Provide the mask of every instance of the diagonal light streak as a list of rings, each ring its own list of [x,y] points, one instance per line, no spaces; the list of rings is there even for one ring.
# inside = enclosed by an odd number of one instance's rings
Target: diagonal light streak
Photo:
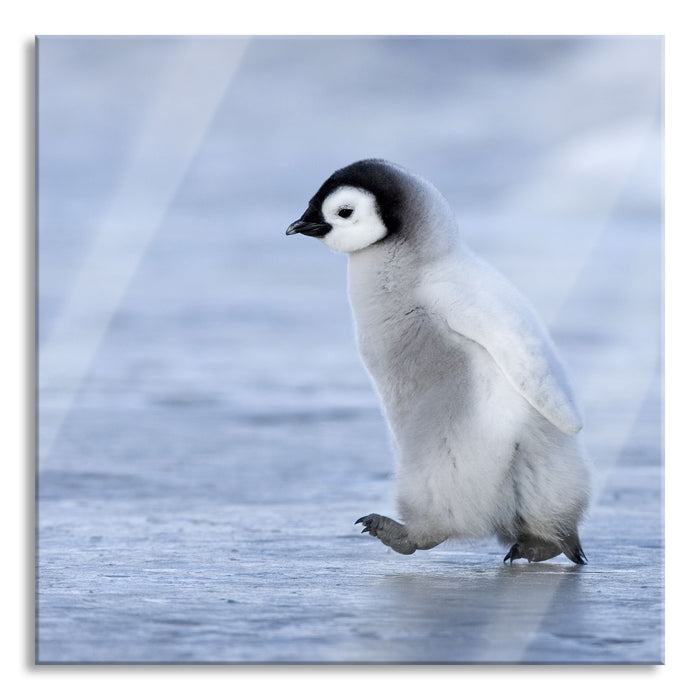
[[[614,308],[634,309],[640,295],[644,293],[647,285],[645,264],[649,257],[643,252],[631,250],[625,262],[624,274],[616,291],[616,302],[608,313],[603,312],[596,317],[597,322],[607,329],[623,326],[628,336],[621,342],[634,348],[634,362],[624,366],[629,375],[624,388],[625,393],[615,420],[615,434],[607,437],[606,464],[595,464],[596,492],[602,489],[633,428],[640,409],[656,376],[660,358],[658,330],[651,316],[638,316],[623,324],[614,312]],[[507,582],[499,594],[503,597],[502,613],[495,616],[482,630],[483,645],[478,651],[474,661],[519,663],[523,659],[567,574],[537,576],[537,586],[531,580],[537,572],[525,570]],[[597,248],[602,236],[611,234],[613,217],[624,188],[644,150],[655,138],[655,104],[651,103],[648,118],[633,134],[633,144],[616,163],[615,184],[600,203],[596,226],[588,240],[578,242],[582,255],[571,256],[567,263],[569,284],[557,300],[551,302],[546,317],[549,322],[563,312],[567,299],[575,295],[577,285],[590,267],[596,265]],[[587,397],[610,395],[609,385],[614,367],[584,378]],[[510,602],[519,598],[528,615],[514,615]],[[602,427],[592,420],[590,435]],[[609,330],[610,336],[619,336],[619,332]]]
[[[152,238],[163,219],[206,133],[208,127],[242,59],[250,40],[246,38],[220,39],[184,39],[176,43],[171,69],[154,96],[148,116],[124,172],[82,265],[75,275],[72,286],[46,340],[38,352],[38,390],[40,398],[49,389],[59,388],[49,410],[41,411],[39,424],[38,465],[46,459],[116,310]]]

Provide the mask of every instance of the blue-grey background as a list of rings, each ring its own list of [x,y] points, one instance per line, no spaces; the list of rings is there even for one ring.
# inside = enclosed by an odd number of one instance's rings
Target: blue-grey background
[[[37,662],[373,663],[657,663],[663,661],[663,438],[662,431],[663,41],[660,37],[206,37],[40,37],[37,42],[37,271],[38,297]],[[283,234],[332,170],[369,155],[393,159],[433,181],[451,202],[469,245],[517,284],[539,309],[568,363],[586,418],[585,436],[596,466],[596,499],[581,534],[590,565],[573,568],[563,557],[538,565],[502,565],[503,549],[495,541],[451,543],[404,558],[359,532],[352,522],[369,511],[394,513],[391,452],[377,400],[357,354],[345,291],[345,259],[312,240]]]

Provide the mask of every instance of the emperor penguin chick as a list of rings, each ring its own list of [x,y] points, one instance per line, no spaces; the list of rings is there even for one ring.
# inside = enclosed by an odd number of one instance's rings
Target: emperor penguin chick
[[[396,451],[398,504],[402,523],[375,513],[358,519],[366,531],[401,554],[432,548],[449,538],[484,538],[496,535],[502,544],[511,546],[504,560],[544,561],[562,553],[577,565],[587,563],[578,537],[578,525],[590,498],[587,460],[580,436],[581,422],[565,373],[550,337],[525,299],[504,278],[460,244],[454,215],[446,201],[433,185],[399,166],[383,160],[371,159],[357,162],[333,173],[313,196],[305,213],[286,230],[287,235],[300,233],[320,239],[332,250],[348,254],[348,287],[360,353],[380,395]]]

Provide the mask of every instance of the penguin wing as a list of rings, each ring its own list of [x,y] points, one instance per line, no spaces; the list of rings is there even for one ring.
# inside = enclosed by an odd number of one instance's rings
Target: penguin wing
[[[479,264],[467,274],[451,275],[425,285],[426,304],[443,319],[451,330],[485,348],[510,383],[540,414],[561,431],[570,435],[576,434],[582,427],[582,422],[561,361],[547,332],[526,300],[507,282],[495,272]]]

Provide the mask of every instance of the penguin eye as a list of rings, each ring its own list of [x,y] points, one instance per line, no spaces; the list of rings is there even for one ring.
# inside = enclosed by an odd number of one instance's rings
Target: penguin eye
[[[338,215],[343,218],[345,219],[349,218],[352,214],[353,213],[353,209],[347,207],[343,207],[338,211]]]

